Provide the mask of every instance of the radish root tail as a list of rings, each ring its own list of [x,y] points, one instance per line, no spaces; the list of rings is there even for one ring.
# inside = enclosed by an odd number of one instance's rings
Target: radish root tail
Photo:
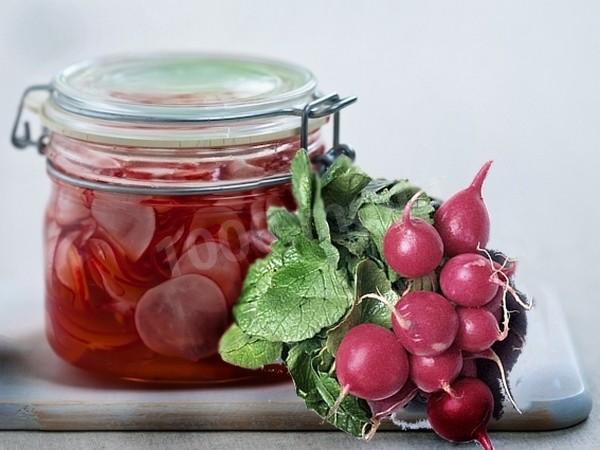
[[[502,326],[502,330],[499,335],[498,341],[502,341],[508,337],[509,330],[510,314],[508,310],[507,303],[507,294],[508,290],[504,289],[502,299],[502,307],[503,317]]]
[[[534,304],[533,299],[529,300],[526,302],[523,301],[520,296],[517,292],[510,284],[508,277],[503,272],[499,271],[492,275],[492,282],[501,286],[504,290],[509,292],[513,296],[515,300],[521,307],[527,311],[532,309]],[[501,278],[497,277],[500,276]]]
[[[502,384],[505,395],[513,407],[519,414],[524,414],[514,399],[512,392],[509,385],[504,367],[502,362],[497,354],[493,350],[489,349],[483,352],[472,354],[471,356],[475,358],[481,358],[490,360],[494,362],[497,366],[500,373],[501,379]]]
[[[370,422],[364,424],[362,431],[362,437],[365,441],[369,441],[373,438],[377,431],[381,423],[380,419],[372,418]]]
[[[475,441],[481,446],[483,450],[494,450],[494,449],[493,445],[489,436],[485,430],[481,430],[483,431],[478,432],[475,437]]]
[[[326,421],[330,421],[332,417],[336,414],[341,404],[348,394],[348,387],[344,386],[340,392],[339,396],[338,397],[332,406],[329,410],[327,415],[325,418]]]

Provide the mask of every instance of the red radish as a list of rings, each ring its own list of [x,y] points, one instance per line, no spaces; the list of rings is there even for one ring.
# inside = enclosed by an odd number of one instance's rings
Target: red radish
[[[415,397],[418,392],[417,386],[412,381],[408,380],[400,391],[390,397],[381,400],[369,401],[368,402],[372,414],[371,427],[368,432],[362,434],[365,440],[369,440],[373,437],[380,425],[382,420],[394,413],[396,411],[406,406]]]
[[[417,386],[412,381],[408,380],[402,388],[402,389],[395,394],[387,398],[380,400],[372,400],[368,402],[370,408],[374,419],[379,420],[390,415],[395,411],[404,407],[414,398],[418,391]]]
[[[151,207],[131,202],[122,202],[112,199],[98,197],[92,202],[91,211],[93,217],[100,226],[105,230],[108,235],[126,254],[129,259],[133,261],[137,261],[149,246],[154,234],[155,228],[155,216],[154,211]]]
[[[476,378],[478,373],[477,366],[477,365],[474,359],[463,359],[463,367],[459,376],[462,377],[472,377]]]
[[[445,254],[449,256],[454,256],[462,253],[475,252],[479,246],[486,247],[489,237],[490,222],[488,212],[482,198],[482,186],[493,161],[487,161],[478,172],[469,187],[455,194],[443,203],[434,216],[434,225],[441,237],[444,244]]]
[[[476,441],[486,450],[493,450],[493,446],[490,440],[486,429],[492,414],[494,406],[493,396],[488,386],[478,378],[462,378],[451,385],[452,393],[441,391],[431,395],[427,404],[427,415],[429,422],[433,429],[440,437],[453,442],[467,442]]]
[[[467,307],[481,307],[491,302],[498,293],[502,292],[503,329],[500,336],[503,340],[508,333],[509,321],[509,314],[506,304],[506,295],[509,291],[514,297],[516,302],[526,310],[531,310],[532,302],[525,303],[511,285],[508,276],[502,271],[502,266],[496,268],[488,253],[488,259],[479,254],[467,253],[452,258],[445,263],[441,271],[439,279],[442,292],[449,300],[459,305]]]
[[[499,289],[498,292],[491,301],[485,304],[482,308],[490,312],[495,318],[499,323],[502,319],[503,309],[503,299],[504,293],[502,289]]]
[[[194,361],[213,355],[217,352],[219,340],[228,323],[228,308],[223,294],[215,282],[204,276],[195,274],[187,274],[167,281],[147,291],[139,301],[135,313],[135,322],[137,330],[144,344],[153,351],[162,355],[178,357]]]
[[[402,218],[388,229],[385,235],[383,243],[383,251],[387,262],[396,273],[408,278],[416,278],[424,276],[432,272],[440,263],[444,253],[443,241],[434,227],[420,218],[411,218],[410,211],[413,205],[423,191],[418,191],[405,205]]]
[[[242,281],[242,275],[240,266],[236,258],[227,245],[219,242],[209,241],[193,246],[181,256],[171,271],[174,277],[191,273],[201,274],[208,277],[219,285],[222,290],[229,305],[233,305],[237,300],[241,291]]]
[[[410,369],[410,377],[420,390],[425,392],[430,393],[440,390],[449,390],[450,384],[454,381],[461,371],[463,366],[463,360],[461,352],[455,345],[441,354],[434,356],[422,356],[410,355],[409,359]]]
[[[392,317],[393,329],[398,338],[407,351],[417,356],[433,356],[438,355],[446,350],[452,345],[458,330],[458,317],[453,306],[441,295],[427,291],[415,291],[404,295],[396,305]]]
[[[481,308],[470,308],[458,307],[456,310],[459,320],[459,325],[456,343],[461,350],[472,352],[479,352],[490,348],[496,341],[500,341],[506,338],[507,333],[501,333],[498,327],[498,322],[492,313],[485,309]]]
[[[453,257],[445,263],[440,274],[440,286],[443,293],[449,300],[459,305],[469,307],[477,307],[482,306],[491,301],[499,290],[499,280],[495,273],[493,268],[485,257],[475,253],[467,253]]]
[[[406,352],[394,334],[386,328],[377,325],[365,323],[352,328],[344,337],[335,355],[336,374],[342,388],[340,400],[348,393],[366,400],[380,400],[385,399],[397,393],[407,381],[409,373],[409,364]]]

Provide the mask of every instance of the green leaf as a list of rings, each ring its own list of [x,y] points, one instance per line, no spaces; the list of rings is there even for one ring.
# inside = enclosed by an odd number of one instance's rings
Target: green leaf
[[[363,437],[370,428],[371,424],[371,418],[368,406],[364,401],[348,394],[343,400],[334,414],[328,420],[331,424],[340,429],[357,437]],[[316,389],[320,397],[317,402],[312,400],[313,406],[308,405],[317,412],[322,417],[326,418],[330,410],[334,405],[341,392],[341,388],[337,380],[332,376],[327,374],[319,373],[316,382]],[[317,400],[316,395],[314,400]]]
[[[336,248],[331,242],[331,238],[329,225],[321,193],[319,178],[315,177],[314,184],[313,217],[315,231],[320,245],[326,253],[328,261],[334,266],[337,266],[339,259],[339,254]]]
[[[340,261],[338,265],[341,270],[345,270],[348,278],[354,274],[357,266],[361,259],[362,258],[349,252],[346,248],[342,246],[343,247],[337,247],[340,255]]]
[[[374,294],[383,296],[389,302],[394,304],[397,300],[398,296],[394,291],[391,284],[384,271],[378,264],[371,260],[365,260],[357,267],[356,284],[356,295],[359,298],[367,294]],[[365,299],[361,302],[360,317],[360,323],[373,323],[387,328],[391,328],[391,311],[384,303],[375,299]]]
[[[263,258],[257,260],[251,265],[245,278],[240,299],[238,303],[245,299],[263,296],[271,287],[273,275],[284,265],[284,256],[286,248],[281,241],[275,241],[272,246],[270,254]],[[236,308],[234,306],[234,316],[236,312]]]
[[[412,196],[420,189],[413,185],[406,179],[392,181],[377,179],[371,181],[362,191],[360,196],[353,201],[349,208],[349,216],[355,216],[362,207],[366,205],[381,205],[401,210]],[[423,219],[432,222],[431,217],[433,213],[433,208],[431,204],[431,200],[423,194],[413,206],[411,210],[412,215]]]
[[[271,207],[267,212],[267,219],[270,232],[280,241],[284,243],[289,243],[294,240],[294,238],[302,233],[302,229],[297,215],[282,207]]]
[[[257,269],[253,266],[247,277],[241,297],[234,309],[234,313],[237,323],[247,334],[260,337],[273,342],[296,342],[313,337],[322,329],[336,323],[345,312],[352,302],[352,294],[347,279],[330,264],[324,251],[317,242],[298,236],[292,246],[283,251],[277,250],[262,261]]]
[[[332,236],[332,240],[336,245],[341,246],[348,250],[353,255],[363,257],[372,250],[369,248],[371,244],[369,231],[363,228],[355,230],[351,230],[346,232],[338,233]]]
[[[312,360],[322,347],[319,339],[309,339],[294,345],[290,348],[285,362],[289,372],[293,378],[296,390],[299,396],[305,399],[314,388],[314,370],[312,366]]]
[[[383,256],[383,239],[389,227],[402,216],[402,212],[400,209],[396,209],[385,206],[373,204],[366,204],[359,210],[358,214],[360,222],[369,232],[372,240],[378,250],[382,258]]]
[[[392,286],[383,269],[371,259],[364,259],[357,264],[354,277],[355,297],[352,307],[338,324],[328,331],[326,344],[328,352],[335,355],[344,336],[353,327],[361,323],[373,323],[391,329],[391,313],[388,307],[382,302],[375,299],[368,299],[360,300],[364,295],[369,294],[381,295],[392,304],[397,300],[397,294],[393,291]]]
[[[365,187],[360,196],[352,206],[360,210],[360,206],[367,204],[387,204],[391,202],[394,197],[403,194],[407,195],[409,199],[419,189],[412,185],[405,179],[392,181],[384,180],[378,179],[380,180],[374,180]]]
[[[250,336],[243,332],[237,325],[233,324],[230,327],[221,338],[219,346],[219,353],[224,361],[237,366],[250,369],[256,369],[268,364],[274,363],[281,357],[282,345],[280,342],[270,342],[256,337]]]
[[[315,370],[314,362],[322,351],[322,341],[315,339],[311,339],[292,346],[285,361],[294,382],[297,395],[303,398],[308,408],[312,409],[323,418],[327,417],[329,412],[339,395],[341,390],[338,382],[332,375]],[[341,403],[334,415],[330,419],[330,423],[340,429],[358,437],[362,436],[364,430],[370,426],[370,412],[365,402],[349,394]]]
[[[312,212],[314,175],[312,171],[311,164],[307,152],[301,148],[296,154],[291,163],[292,182],[292,190],[297,206],[297,215],[302,228],[307,237],[312,237]]]
[[[350,202],[356,198],[364,187],[368,184],[371,178],[357,166],[349,158],[344,155],[340,155],[327,170],[322,178],[322,193],[325,204],[329,207],[329,205],[338,205],[345,206],[350,204]]]
[[[391,200],[396,197],[404,197],[405,192],[409,194],[408,198],[419,189],[413,186],[406,180],[402,180],[392,181],[380,179],[375,179],[365,186],[360,195],[349,205],[349,215],[355,217],[360,209],[365,205],[370,204],[394,206],[398,206],[397,202]]]

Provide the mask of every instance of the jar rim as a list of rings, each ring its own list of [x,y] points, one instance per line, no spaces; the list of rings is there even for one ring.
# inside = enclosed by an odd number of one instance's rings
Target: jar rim
[[[234,119],[305,104],[315,92],[317,83],[313,74],[303,67],[285,62],[256,57],[201,53],[159,53],[140,55],[118,55],[88,60],[71,65],[58,74],[53,81],[53,99],[56,105],[66,111],[83,116],[110,120],[140,122],[196,122]]]
[[[158,54],[112,56],[85,61],[69,66],[54,78],[50,93],[37,109],[43,124],[51,131],[82,140],[113,145],[155,147],[213,147],[250,144],[288,138],[300,134],[301,122],[297,114],[277,114],[281,112],[300,110],[316,97],[317,80],[310,71],[294,64],[257,57],[193,53],[162,53]],[[307,127],[311,131],[323,125],[327,118],[310,119]]]

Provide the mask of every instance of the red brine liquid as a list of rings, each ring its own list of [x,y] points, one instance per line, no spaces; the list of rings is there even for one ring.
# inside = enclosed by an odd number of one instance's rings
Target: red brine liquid
[[[59,356],[76,366],[113,377],[152,382],[178,382],[208,384],[251,379],[263,381],[285,376],[280,366],[270,366],[257,373],[226,364],[218,357],[218,340],[232,321],[232,307],[238,297],[250,263],[266,254],[272,239],[266,227],[266,210],[271,206],[294,207],[288,184],[247,191],[214,195],[154,196],[113,193],[83,189],[53,179],[53,190],[45,221],[47,335],[51,345]]]

